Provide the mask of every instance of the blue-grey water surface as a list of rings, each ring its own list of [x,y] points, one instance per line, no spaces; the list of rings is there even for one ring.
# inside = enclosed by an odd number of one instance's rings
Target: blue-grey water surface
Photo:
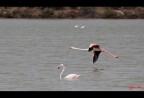
[[[0,19],[0,91],[131,91],[136,90],[140,91],[144,90],[144,20],[140,19],[112,19],[114,20],[106,19],[108,20],[102,19]],[[68,48],[72,46],[80,48],[88,48],[90,42],[96,43],[110,52],[114,54],[119,56],[119,58],[113,58],[105,53],[101,53],[97,62],[93,64],[92,60],[93,54],[86,51],[72,50]],[[57,66],[63,62],[66,68],[61,78],[71,73],[75,73],[81,75],[78,80],[74,81],[70,81],[60,80],[59,76],[61,69],[58,70]],[[73,27],[76,25],[86,25],[83,29]],[[130,89],[131,84],[135,86],[135,89]],[[96,68],[104,70],[92,71]],[[141,88],[137,88],[138,85],[141,85]]]

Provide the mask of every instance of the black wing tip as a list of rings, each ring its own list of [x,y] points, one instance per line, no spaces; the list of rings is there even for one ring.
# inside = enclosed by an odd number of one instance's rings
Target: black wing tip
[[[97,56],[94,55],[93,58],[93,62],[94,64],[97,60]]]
[[[94,54],[93,59],[93,63],[94,63],[98,60],[99,56],[99,53],[100,55],[101,51],[95,51]]]

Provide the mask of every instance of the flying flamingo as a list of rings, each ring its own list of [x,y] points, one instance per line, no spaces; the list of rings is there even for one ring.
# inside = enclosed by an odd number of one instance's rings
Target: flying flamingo
[[[77,80],[80,75],[74,74],[70,74],[64,77],[66,78],[63,79],[68,80]],[[62,78],[61,77],[65,69],[65,68],[64,64],[60,64],[58,67],[59,70],[61,67],[63,68],[61,73],[60,74],[60,81]]]
[[[90,52],[93,51],[94,56],[93,57],[93,63],[95,63],[98,59],[100,53],[103,52],[104,52],[111,56],[115,58],[117,58],[119,57],[109,52],[103,48],[99,47],[101,46],[94,43],[90,43],[89,48],[87,49],[78,48],[74,47],[70,47],[70,49],[82,50]]]

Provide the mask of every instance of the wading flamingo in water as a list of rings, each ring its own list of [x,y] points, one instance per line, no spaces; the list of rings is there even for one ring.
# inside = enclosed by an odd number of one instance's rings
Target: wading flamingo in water
[[[74,74],[70,74],[64,77],[66,78],[63,79],[68,80],[77,80],[80,75]],[[59,70],[61,67],[63,68],[61,73],[60,74],[60,80],[62,80],[62,78],[61,77],[65,69],[65,68],[64,64],[60,64],[58,67]]]
[[[109,52],[103,48],[99,47],[101,46],[94,43],[90,43],[89,46],[89,48],[85,49],[73,47],[70,47],[70,49],[82,50],[90,52],[93,51],[94,56],[93,57],[93,63],[95,63],[98,59],[100,53],[103,52],[104,52],[111,56],[115,58],[117,58],[119,57]]]

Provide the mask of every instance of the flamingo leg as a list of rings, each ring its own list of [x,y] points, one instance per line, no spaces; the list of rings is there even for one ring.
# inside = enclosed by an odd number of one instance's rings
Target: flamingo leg
[[[104,49],[102,49],[102,52],[104,52],[111,56],[115,58],[117,58],[119,57],[111,53]]]

